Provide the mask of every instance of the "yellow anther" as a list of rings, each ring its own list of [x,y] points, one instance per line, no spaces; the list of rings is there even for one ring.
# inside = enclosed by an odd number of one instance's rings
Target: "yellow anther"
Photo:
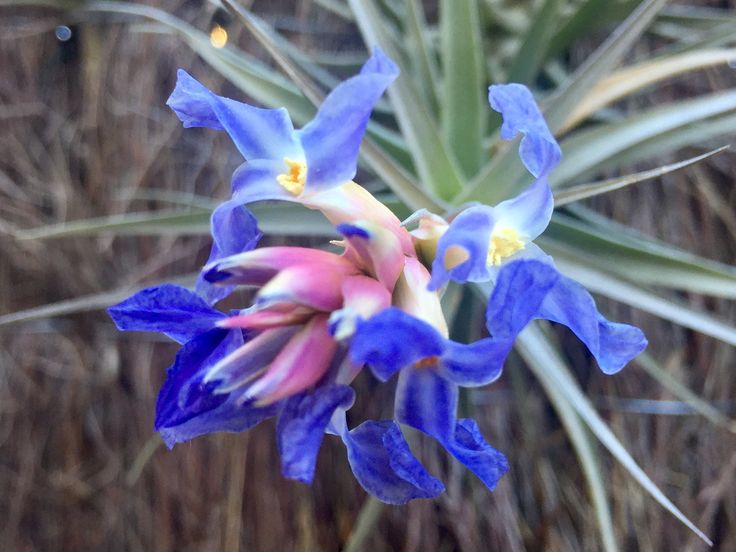
[[[493,232],[488,250],[487,263],[489,265],[496,266],[500,265],[503,260],[525,247],[524,243],[520,238],[518,233],[514,230],[509,228],[498,230]]]
[[[430,356],[432,357],[427,357],[420,360],[415,363],[413,367],[418,369],[432,367],[437,365],[439,361],[439,357],[435,356]]]
[[[300,195],[304,189],[307,173],[307,168],[305,163],[285,158],[284,160],[288,167],[288,172],[277,176],[278,183],[286,189],[290,193],[295,196]]]

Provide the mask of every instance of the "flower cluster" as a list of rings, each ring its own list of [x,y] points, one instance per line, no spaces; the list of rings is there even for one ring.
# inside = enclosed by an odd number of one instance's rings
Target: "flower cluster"
[[[168,104],[186,126],[226,130],[247,161],[233,175],[232,196],[212,213],[213,249],[193,291],[169,284],[146,289],[108,310],[120,330],[159,331],[182,344],[158,397],[155,426],[168,446],[214,431],[242,431],[274,416],[284,476],[309,483],[314,476],[317,454],[325,434],[337,435],[345,445],[350,466],[361,485],[380,500],[395,504],[439,495],[445,488],[413,455],[399,424],[418,429],[435,439],[492,490],[509,467],[504,455],[487,444],[474,420],[456,418],[459,387],[483,386],[497,379],[517,334],[533,319],[542,318],[566,325],[584,342],[605,373],[615,373],[647,345],[638,328],[605,320],[584,288],[558,272],[552,260],[531,242],[546,229],[554,206],[546,177],[562,156],[528,89],[517,84],[489,87],[490,106],[503,116],[502,138],[509,140],[522,133],[518,154],[536,181],[517,197],[494,206],[474,205],[448,220],[422,209],[402,224],[391,211],[355,182],[358,149],[374,104],[399,73],[394,63],[377,49],[358,74],[339,85],[327,97],[311,123],[296,131],[284,109],[261,109],[214,94],[182,70]],[[256,220],[243,205],[260,200],[288,200],[322,212],[342,237],[337,252],[299,247],[256,247],[260,235]],[[493,282],[485,316],[489,337],[466,345],[450,340],[440,301],[441,290],[447,282]],[[351,382],[366,367],[382,383],[397,374],[394,418],[348,427],[345,414],[355,401]],[[252,306],[226,315],[213,307],[237,286],[257,287]]]

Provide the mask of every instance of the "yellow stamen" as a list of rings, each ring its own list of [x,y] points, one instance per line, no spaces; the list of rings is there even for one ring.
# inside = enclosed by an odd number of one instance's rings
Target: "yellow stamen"
[[[432,367],[437,365],[439,361],[439,357],[435,356],[430,356],[432,357],[427,357],[416,362],[413,367],[418,369]]]
[[[295,196],[299,195],[303,192],[305,185],[307,173],[306,163],[284,158],[285,163],[288,165],[288,172],[277,176],[278,183],[286,189],[290,193]]]
[[[488,249],[487,264],[493,266],[498,266],[506,258],[512,255],[526,246],[520,238],[518,233],[514,230],[510,228],[493,231]]]

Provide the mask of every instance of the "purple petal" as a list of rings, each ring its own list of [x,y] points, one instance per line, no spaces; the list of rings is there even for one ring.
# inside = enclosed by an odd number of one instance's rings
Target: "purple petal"
[[[396,417],[399,422],[405,423],[435,438],[457,459],[480,478],[490,490],[494,489],[498,480],[508,469],[508,463],[502,454],[488,445],[481,435],[474,421],[470,420],[456,421],[457,397],[457,386],[428,369],[408,369],[401,372],[396,393]]]
[[[179,425],[162,428],[158,430],[168,448],[172,448],[175,444],[188,441],[194,438],[205,434],[221,432],[228,432],[235,433],[244,431],[275,415],[279,405],[272,405],[265,407],[256,407],[249,403],[243,403],[239,396],[233,394],[228,397],[226,401],[216,408],[200,414]]]
[[[262,109],[216,95],[180,68],[177,73],[177,84],[167,102],[181,120],[185,128],[196,127],[203,127],[226,131],[233,140],[236,146],[246,159],[268,159],[299,158],[303,155],[294,135],[294,130],[287,111],[283,108],[275,109]]]
[[[177,426],[192,418],[219,406],[227,400],[227,394],[214,394],[214,384],[204,383],[203,379],[209,368],[243,344],[242,332],[238,330],[226,330],[216,329],[203,334],[186,343],[177,354],[175,362],[167,371],[167,377],[159,393],[156,409],[155,429]]]
[[[522,161],[531,174],[536,178],[546,175],[558,164],[561,158],[561,151],[555,139],[552,135],[529,89],[524,85],[513,83],[504,85],[493,85],[489,87],[489,102],[492,108],[502,114],[503,120],[500,135],[503,140],[511,140],[520,132],[524,134],[519,147],[519,154]]]
[[[430,368],[405,368],[400,374],[396,391],[395,408],[396,421],[407,424],[432,436],[444,445],[453,441],[458,395],[458,385],[443,378]]]
[[[235,170],[232,179],[232,196],[234,201],[245,204],[257,201],[276,200],[299,202],[298,196],[293,195],[289,192],[278,182],[277,177],[288,172],[288,168],[285,162],[281,160],[257,160],[244,163]]]
[[[306,188],[312,192],[327,189],[350,181],[356,173],[358,151],[369,117],[374,105],[388,86],[399,75],[398,67],[377,47],[372,56],[364,65],[359,75],[352,77],[339,85],[329,94],[320,107],[314,119],[297,133],[303,148],[307,166],[307,177]]]
[[[413,455],[398,425],[392,421],[367,421],[349,432],[343,433],[343,438],[348,450],[348,459],[355,477],[367,492],[386,503],[400,505],[417,498],[433,498],[444,492],[444,485],[430,474]]]
[[[142,290],[120,303],[108,308],[108,313],[120,330],[127,330],[161,332],[180,343],[184,343],[195,337],[216,327],[216,322],[224,318],[224,314],[213,309],[199,296],[186,288],[170,284],[166,284]]]
[[[495,338],[513,341],[518,333],[532,320],[536,317],[543,302],[561,277],[553,265],[537,260],[518,260],[506,264],[500,270],[486,309],[486,326],[491,335]]]
[[[647,341],[641,330],[631,325],[609,322],[599,313],[592,297],[583,286],[565,276],[560,276],[559,280],[546,297],[536,317],[560,323],[571,329],[576,335],[586,345],[597,361],[601,370],[607,374],[615,374],[647,347]]]
[[[237,200],[230,200],[218,206],[213,213],[211,219],[211,227],[213,242],[207,265],[223,258],[251,250],[256,246],[262,235],[258,228],[256,218]],[[216,286],[205,280],[204,273],[200,273],[195,288],[197,293],[209,303],[214,304],[228,296],[236,286]]]
[[[350,387],[343,385],[328,385],[316,389],[310,393],[302,393],[286,400],[278,418],[277,431],[278,445],[282,461],[282,472],[285,477],[307,483],[311,483],[314,475],[318,452],[326,429],[336,408],[349,408],[353,403],[355,394]]]
[[[356,364],[367,364],[376,377],[382,381],[386,381],[397,371],[405,367],[410,366],[423,359],[441,355],[445,348],[445,339],[429,324],[411,316],[397,308],[391,307],[365,321],[358,324],[358,328],[350,343],[350,359]]]
[[[436,256],[432,265],[432,278],[428,286],[431,291],[439,288],[450,280],[462,283],[467,281],[478,282],[490,279],[490,274],[487,262],[491,234],[495,225],[493,208],[485,206],[476,206],[463,210],[452,222],[447,230],[438,240]],[[448,262],[452,261],[452,254],[462,250],[468,258],[457,265],[448,267]]]
[[[496,380],[501,374],[505,360],[513,344],[513,339],[500,339],[486,338],[467,345],[451,341],[447,342],[446,350],[438,367],[438,373],[445,378],[458,385],[465,387],[476,387],[486,385]]]
[[[533,240],[541,234],[548,226],[554,209],[554,199],[547,180],[543,177],[537,180],[530,186],[516,197],[502,202],[492,208],[497,229],[510,228],[515,230],[522,237],[523,241],[528,242]]]
[[[457,422],[453,444],[447,448],[458,460],[479,477],[490,490],[494,490],[499,480],[509,469],[508,461],[504,455],[489,445],[483,437],[474,419],[462,419]]]

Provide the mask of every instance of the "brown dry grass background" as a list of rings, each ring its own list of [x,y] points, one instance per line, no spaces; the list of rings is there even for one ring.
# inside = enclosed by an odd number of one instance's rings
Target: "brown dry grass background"
[[[316,481],[311,488],[282,479],[270,422],[245,435],[213,435],[165,451],[152,432],[155,395],[176,347],[150,335],[120,335],[102,311],[79,314],[0,328],[0,551],[173,550],[235,551],[339,550],[346,541],[365,497],[349,472],[342,447],[329,437],[321,453]],[[75,28],[75,43],[60,44],[52,35],[55,25],[68,22],[53,11],[0,7],[0,314],[127,286],[141,285],[196,270],[206,254],[207,239],[168,236],[73,238],[45,241],[18,241],[8,236],[13,230],[125,211],[160,208],[161,204],[136,198],[141,189],[155,188],[223,198],[238,155],[225,137],[204,130],[181,131],[178,120],[163,106],[179,67],[186,67],[215,90],[238,94],[172,35],[149,33],[142,26],[107,18],[88,19]],[[426,443],[420,451],[431,471],[446,480],[449,491],[440,499],[383,509],[368,542],[369,550],[598,550],[598,535],[583,479],[566,436],[541,390],[525,368],[512,362],[502,381],[470,397],[488,439],[511,458],[511,471],[492,494]],[[636,365],[612,379],[596,373],[576,341],[561,333],[587,393],[602,404],[603,415],[646,471],[674,502],[715,540],[717,550],[736,550],[736,436],[695,416],[665,416],[626,411],[619,398],[672,399]],[[596,202],[598,208],[649,233],[729,264],[736,258],[735,155],[730,152],[707,164]],[[653,353],[702,396],[733,411],[736,380],[733,348],[626,308],[605,303],[611,317],[640,324],[650,337]],[[619,542],[624,550],[701,550],[705,547],[642,491],[602,450]],[[256,2],[253,9],[285,26],[304,30],[293,37],[304,45],[358,44],[355,31],[306,0],[280,3]],[[643,100],[652,103],[695,92],[734,85],[728,71],[710,71],[668,86]],[[176,0],[152,2],[203,28],[209,24],[213,9],[205,3]],[[391,394],[363,378],[357,408],[368,416],[380,416]],[[696,296],[682,298],[734,320],[734,305]],[[256,52],[244,34],[233,38]]]

